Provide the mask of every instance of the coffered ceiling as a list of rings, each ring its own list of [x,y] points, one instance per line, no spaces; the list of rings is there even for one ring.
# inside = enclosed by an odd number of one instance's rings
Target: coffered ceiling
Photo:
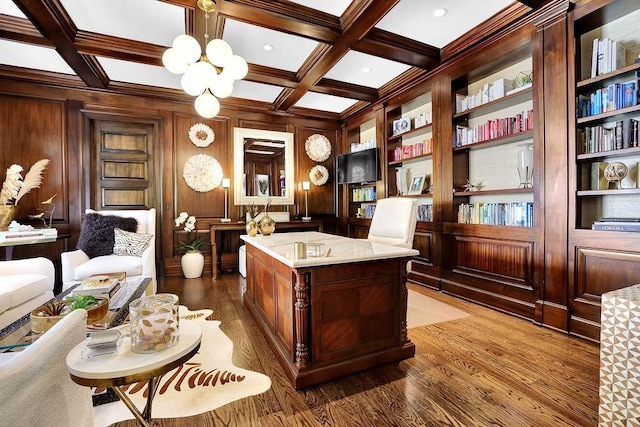
[[[548,0],[299,0],[217,0],[218,10],[210,14],[208,20],[193,0],[0,0],[0,76],[77,87],[87,87],[119,93],[161,97],[183,102],[193,102],[180,88],[180,76],[171,73],[162,66],[161,56],[178,34],[191,34],[203,44],[205,32],[228,42],[235,53],[246,59],[249,64],[249,74],[244,80],[236,82],[231,97],[222,100],[223,107],[260,109],[279,114],[291,113],[342,119],[397,88],[399,82],[433,69],[443,60],[464,48],[463,43],[471,30],[496,31],[500,22],[507,22],[545,4]],[[440,18],[433,15],[437,9],[446,9],[446,14]]]

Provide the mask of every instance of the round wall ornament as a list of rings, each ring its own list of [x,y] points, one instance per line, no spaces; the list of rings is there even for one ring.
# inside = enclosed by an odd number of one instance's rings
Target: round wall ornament
[[[213,130],[207,125],[202,123],[197,123],[190,127],[189,134],[189,138],[192,143],[198,147],[204,148],[211,144],[215,138],[215,134]]]
[[[204,154],[199,154],[190,157],[186,162],[183,169],[183,176],[187,185],[196,191],[201,192],[205,192],[210,191],[216,188],[220,185],[223,175],[222,167],[216,159],[211,156]]]
[[[307,138],[305,145],[305,149],[308,156],[311,160],[318,162],[324,161],[330,157],[331,151],[331,144],[328,138],[322,135],[318,134],[314,134]]]
[[[321,165],[316,165],[310,170],[309,175],[310,180],[314,185],[319,186],[324,185],[328,180],[329,174],[328,170],[325,166]]]

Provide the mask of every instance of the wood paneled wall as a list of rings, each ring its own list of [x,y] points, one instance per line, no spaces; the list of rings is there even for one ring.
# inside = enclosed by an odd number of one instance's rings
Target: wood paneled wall
[[[42,225],[27,217],[38,212],[39,203],[56,193],[54,223],[60,234],[68,233],[70,237],[55,244],[15,247],[14,259],[42,255],[58,261],[60,251],[75,249],[84,210],[88,208],[99,208],[96,179],[104,175],[99,162],[92,158],[96,126],[134,124],[148,127],[152,136],[149,163],[153,171],[147,207],[155,207],[158,211],[157,257],[160,273],[180,275],[179,257],[175,250],[180,231],[175,229],[173,220],[181,210],[197,216],[198,233],[209,243],[209,223],[224,217],[224,193],[221,187],[208,192],[196,192],[187,185],[182,175],[184,164],[193,154],[209,154],[220,163],[225,177],[231,178],[233,187],[233,127],[245,127],[292,132],[294,136],[296,182],[307,179],[309,171],[314,164],[306,155],[304,143],[311,134],[320,133],[332,142],[332,155],[323,163],[330,171],[329,183],[321,187],[312,186],[309,196],[309,213],[315,217],[336,218],[333,168],[340,126],[338,121],[303,117],[223,110],[219,116],[209,120],[198,117],[190,103],[178,103],[168,100],[123,96],[82,89],[62,89],[42,83],[34,84],[0,79],[0,168],[3,172],[12,164],[17,163],[27,169],[37,160],[48,157],[51,161],[45,173],[43,184],[20,201],[18,219],[22,223]],[[207,147],[201,149],[190,142],[188,132],[192,125],[200,122],[208,125],[215,131],[215,141]],[[304,193],[296,186],[295,206],[288,207],[292,216],[300,215],[304,208]],[[233,204],[233,192],[229,191],[229,215],[234,221],[244,217],[244,209]],[[210,244],[202,250],[207,255],[205,271],[211,271]]]

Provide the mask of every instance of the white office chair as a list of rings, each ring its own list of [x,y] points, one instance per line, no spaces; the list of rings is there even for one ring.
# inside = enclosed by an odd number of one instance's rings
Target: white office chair
[[[417,200],[413,198],[392,197],[378,200],[376,206],[369,230],[367,240],[374,242],[407,248],[412,248],[416,226],[417,216]]]
[[[94,426],[93,408],[90,388],[78,385],[71,380],[66,363],[66,357],[70,350],[86,338],[87,327],[86,323],[87,315],[86,310],[78,309],[68,314],[35,342],[20,352],[0,353],[0,426],[39,426],[62,427],[74,426],[79,427]]]
[[[157,288],[156,277],[155,252],[156,210],[153,208],[148,210],[133,210],[95,211],[87,208],[86,213],[97,213],[103,215],[111,215],[128,218],[135,218],[138,222],[136,233],[149,234],[153,236],[141,256],[127,255],[106,255],[90,258],[86,253],[79,249],[71,252],[63,252],[61,256],[63,291],[73,284],[92,275],[125,271],[128,278],[136,278],[142,276],[151,277],[151,282],[147,291],[155,293]]]

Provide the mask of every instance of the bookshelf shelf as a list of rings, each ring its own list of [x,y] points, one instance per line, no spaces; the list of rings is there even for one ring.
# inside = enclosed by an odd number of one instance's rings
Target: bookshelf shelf
[[[619,78],[627,74],[630,74],[635,71],[640,70],[640,63],[635,63],[602,75],[587,79],[581,81],[576,84],[576,88],[581,92],[596,89],[604,84],[614,81],[619,80]]]
[[[432,129],[433,124],[429,122],[429,124],[415,128],[406,132],[404,132],[400,134],[392,135],[388,138],[389,142],[401,142],[404,137],[407,137],[415,135]]]
[[[453,147],[453,151],[473,150],[486,148],[510,143],[522,140],[533,138],[533,130],[529,130],[525,131],[519,132],[513,134],[501,137],[465,145]]]
[[[530,194],[534,193],[534,188],[511,188],[507,189],[480,190],[476,191],[456,191],[454,194],[455,197],[482,196],[502,195],[513,194]]]
[[[517,92],[492,101],[453,115],[454,120],[457,119],[471,118],[480,115],[490,114],[516,105],[531,99],[532,87]]]
[[[609,196],[634,195],[640,195],[640,189],[635,188],[623,189],[594,190],[580,190],[575,193],[579,197]]]
[[[640,147],[633,147],[629,148],[614,150],[603,151],[591,153],[578,154],[575,159],[580,162],[587,162],[595,160],[600,160],[605,158],[616,157],[622,157],[632,155],[640,155]]]
[[[430,154],[426,154],[400,160],[389,161],[388,164],[390,166],[398,165],[402,165],[403,163],[412,162],[416,161],[421,160],[431,159],[433,157],[433,153],[428,153]]]
[[[624,118],[630,113],[640,113],[640,105],[636,105],[630,107],[622,108],[618,109],[595,115],[584,117],[577,119],[577,124],[580,126],[592,124],[593,125],[602,123],[606,121],[614,121],[619,119]]]

